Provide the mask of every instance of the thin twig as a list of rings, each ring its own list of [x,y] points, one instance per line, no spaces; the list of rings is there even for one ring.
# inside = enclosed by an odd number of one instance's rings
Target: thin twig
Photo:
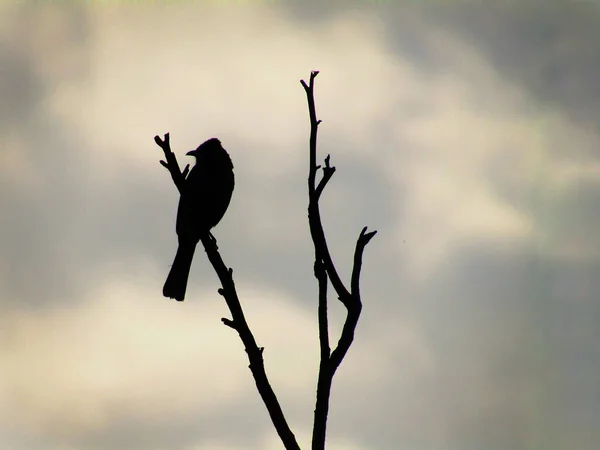
[[[265,369],[262,355],[264,348],[257,345],[254,337],[247,323],[236,291],[233,276],[233,269],[227,268],[218,251],[217,241],[210,233],[206,233],[200,238],[209,259],[220,280],[222,288],[217,291],[223,296],[231,313],[232,319],[222,318],[223,324],[237,331],[244,346],[250,363],[249,367],[254,378],[258,390],[279,436],[287,450],[301,450],[285,418],[277,398],[268,380]],[[163,149],[167,161],[161,161],[162,165],[168,169],[179,192],[183,192],[185,177],[188,167],[181,173],[175,156],[170,147],[168,132],[163,141],[156,135],[155,142]]]
[[[354,297],[360,298],[360,275],[362,267],[362,258],[364,250],[366,246],[375,235],[378,231],[374,231],[367,233],[367,227],[364,227],[361,232],[357,241],[354,257],[354,261],[352,274],[351,281],[351,292]]]

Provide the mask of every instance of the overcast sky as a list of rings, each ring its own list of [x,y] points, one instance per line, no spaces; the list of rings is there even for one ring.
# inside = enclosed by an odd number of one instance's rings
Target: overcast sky
[[[363,225],[380,231],[365,251],[362,286],[364,308],[354,344],[334,379],[328,434],[330,450],[593,450],[600,441],[600,55],[600,9],[596,2],[506,2],[494,7],[468,2],[358,2],[212,2],[97,2],[62,7],[53,2],[4,2],[0,8],[0,448],[15,450],[272,450],[282,448],[252,380],[238,335],[219,321],[228,314],[204,251],[197,251],[184,304],[162,298],[161,291],[176,249],[175,217],[178,195],[152,137],[168,132],[181,164],[194,162],[184,154],[210,137],[219,137],[235,165],[236,187],[228,213],[214,232],[226,264],[232,266],[241,301],[264,356],[269,377],[302,448],[309,448],[318,360],[316,285],[312,275],[313,253],[307,223],[308,111],[300,80],[320,69],[316,82],[320,158],[330,153],[337,171],[323,195],[322,214],[332,253],[344,280],[348,280],[354,243]],[[345,311],[331,298],[332,341],[336,341]]]

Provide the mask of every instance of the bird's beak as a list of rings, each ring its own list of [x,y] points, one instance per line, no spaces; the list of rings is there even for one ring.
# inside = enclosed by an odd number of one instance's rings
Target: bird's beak
[[[186,155],[193,156],[197,155],[196,154],[196,150],[192,150],[188,152],[187,151]]]

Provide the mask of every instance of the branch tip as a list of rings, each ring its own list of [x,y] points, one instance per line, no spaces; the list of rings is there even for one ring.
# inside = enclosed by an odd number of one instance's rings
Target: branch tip
[[[165,137],[161,139],[159,135],[156,135],[154,138],[155,143],[160,146],[163,147],[165,146],[168,147],[170,143],[170,138],[169,133],[167,133],[163,136]]]
[[[359,241],[363,247],[367,245],[373,237],[377,234],[377,230],[371,231],[373,232],[366,233],[367,227],[365,227],[361,232],[359,239]]]
[[[238,330],[234,321],[226,318],[221,318],[222,323],[227,326],[235,330]]]

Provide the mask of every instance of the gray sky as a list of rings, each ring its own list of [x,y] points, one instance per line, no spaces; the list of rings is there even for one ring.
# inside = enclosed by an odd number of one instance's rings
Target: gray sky
[[[329,449],[485,450],[595,449],[600,439],[600,182],[600,51],[600,11],[595,2],[528,2],[523,6],[404,2],[326,3],[208,3],[183,2],[91,2],[89,6],[5,3],[0,8],[0,448],[19,450],[228,450],[281,448],[250,374],[239,337],[219,321],[228,314],[204,251],[197,252],[184,304],[162,298],[161,289],[177,246],[174,228],[177,194],[152,137],[168,132],[181,163],[193,162],[183,154],[210,137],[219,137],[235,163],[236,189],[229,211],[215,231],[223,258],[233,268],[240,298],[265,357],[269,377],[303,449],[309,447],[318,358],[316,295],[307,218],[308,111],[300,79],[319,69],[316,91],[320,156],[330,153],[337,170],[324,195],[322,209],[331,251],[347,281],[354,243],[363,225],[380,231],[365,252],[362,288],[364,307],[355,342],[335,379],[328,432]],[[336,341],[344,310],[331,299],[332,339]]]

